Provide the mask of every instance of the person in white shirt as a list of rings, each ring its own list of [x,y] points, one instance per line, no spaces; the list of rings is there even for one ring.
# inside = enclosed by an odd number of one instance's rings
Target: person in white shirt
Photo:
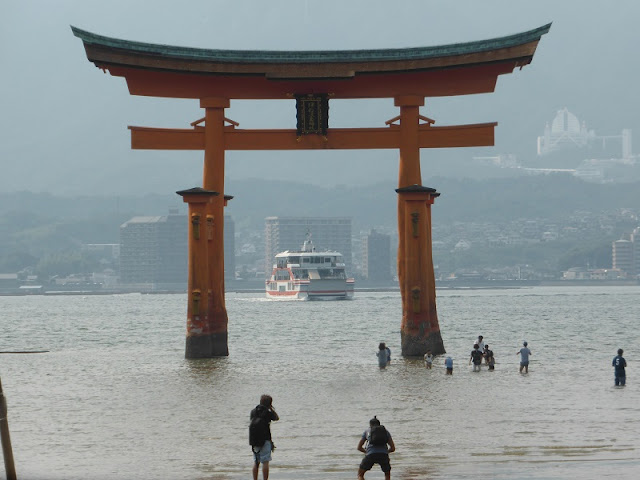
[[[480,352],[484,352],[485,346],[482,335],[479,335],[477,340],[474,342],[474,346],[476,343]]]
[[[528,345],[526,341],[523,341],[523,347],[516,354],[521,356],[520,359],[520,373],[524,372],[528,373],[529,360],[529,356],[532,354],[530,350],[527,346]]]
[[[430,350],[424,356],[425,365],[427,369],[431,369],[432,368],[433,360],[433,356]]]

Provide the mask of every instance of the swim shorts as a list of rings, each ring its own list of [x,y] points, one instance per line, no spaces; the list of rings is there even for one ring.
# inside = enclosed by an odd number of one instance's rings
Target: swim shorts
[[[263,463],[268,462],[272,460],[271,454],[272,450],[272,446],[271,441],[267,440],[263,446],[258,450],[256,452],[256,447],[252,447],[253,450],[254,460],[257,463]]]
[[[371,453],[373,454],[366,455],[360,464],[359,468],[366,471],[370,470],[375,463],[379,464],[383,472],[390,472],[391,468],[389,460],[389,455],[386,453]]]

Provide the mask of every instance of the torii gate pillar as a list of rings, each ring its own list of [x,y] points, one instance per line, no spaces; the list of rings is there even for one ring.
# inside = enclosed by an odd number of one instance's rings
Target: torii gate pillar
[[[420,131],[420,118],[419,108],[424,105],[424,96],[400,96],[395,98],[395,105],[400,107],[400,130],[398,195],[398,223],[399,241],[397,267],[402,300],[401,347],[403,356],[422,356],[429,350],[435,355],[445,353],[437,318],[435,292],[435,278],[432,258],[430,205],[439,194],[433,189],[421,187],[419,129]]]
[[[212,292],[209,286],[209,250],[213,251],[213,217],[207,213],[211,200],[220,194],[218,192],[197,188],[175,192],[189,205],[188,223],[188,275],[187,298],[187,324],[185,358],[208,358],[212,356],[216,338],[212,331],[211,313],[212,299]]]
[[[445,353],[437,316],[435,278],[432,257],[431,220],[431,206],[438,195],[435,189],[415,185],[397,189],[400,214],[398,218],[400,226],[399,232],[398,265],[403,311],[401,327],[401,346],[403,356],[422,356],[429,350],[435,355]]]
[[[210,330],[209,335],[211,343],[211,349],[207,357],[228,356],[228,318],[225,303],[224,258],[224,208],[226,201],[224,196],[212,197],[207,207],[207,214],[212,218],[211,237],[211,248],[208,254],[209,271],[208,276]],[[225,166],[224,109],[229,107],[230,101],[226,98],[202,98],[199,105],[205,110],[204,154],[203,185],[204,189],[220,192],[225,192],[224,182]],[[187,354],[187,358],[196,358],[191,357]]]

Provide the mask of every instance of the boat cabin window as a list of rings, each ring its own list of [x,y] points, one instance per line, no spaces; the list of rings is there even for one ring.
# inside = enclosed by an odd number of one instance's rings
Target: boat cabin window
[[[302,263],[310,263],[310,260],[312,260],[308,257],[303,257],[302,259]]]
[[[309,270],[303,269],[296,269],[292,271],[294,279],[307,279],[309,278],[308,271]]]
[[[300,257],[298,256],[294,256],[292,257],[288,257],[288,262],[292,264],[300,264]]]
[[[290,277],[289,272],[285,270],[281,271],[276,271],[276,280],[288,280]]]
[[[285,258],[278,258],[277,261],[277,268],[286,268],[287,266],[287,259]]]
[[[345,271],[341,268],[323,268],[317,270],[321,279],[339,279],[341,280],[346,279]]]

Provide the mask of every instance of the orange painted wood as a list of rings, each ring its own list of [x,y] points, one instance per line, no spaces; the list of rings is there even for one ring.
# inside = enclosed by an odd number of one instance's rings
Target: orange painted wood
[[[389,127],[379,128],[329,129],[326,139],[318,135],[308,135],[297,138],[295,130],[244,130],[228,127],[224,129],[225,150],[299,150],[322,149],[393,149],[400,148],[400,128],[394,125]],[[421,126],[418,131],[418,148],[436,148],[486,146],[494,146],[494,129],[497,123],[488,123],[451,126]],[[191,129],[168,129],[130,126],[131,134],[131,148],[137,149],[180,150],[204,150],[204,128],[198,127]]]
[[[206,207],[211,198],[196,196],[186,196],[182,199],[189,204],[188,232],[188,264],[187,315],[187,336],[210,335],[209,322],[209,308],[207,300],[208,278],[208,270],[206,228]],[[194,214],[199,218],[199,234],[197,239],[194,233],[195,229],[193,219]],[[196,300],[199,305],[197,312],[194,307]]]
[[[271,80],[265,77],[237,76],[213,76],[139,69],[130,67],[109,66],[109,72],[114,76],[125,77],[131,95],[177,98],[199,98],[222,96],[232,99],[292,99],[294,94],[329,93],[333,99],[368,98],[391,98],[408,94],[427,97],[450,96],[494,92],[498,75],[511,73],[518,65],[517,60],[501,63],[458,67],[442,70],[438,70],[358,76],[348,79],[313,79]]]
[[[208,261],[209,265],[208,280],[210,322],[210,332],[214,334],[227,334],[228,318],[225,302],[224,259],[224,194],[211,199],[211,201],[207,206],[207,213],[213,216],[213,226],[212,237],[208,245]],[[225,101],[217,99],[208,99],[202,104],[207,105],[205,109],[203,188],[224,193],[225,158],[224,109]],[[226,340],[223,348],[226,349]]]

